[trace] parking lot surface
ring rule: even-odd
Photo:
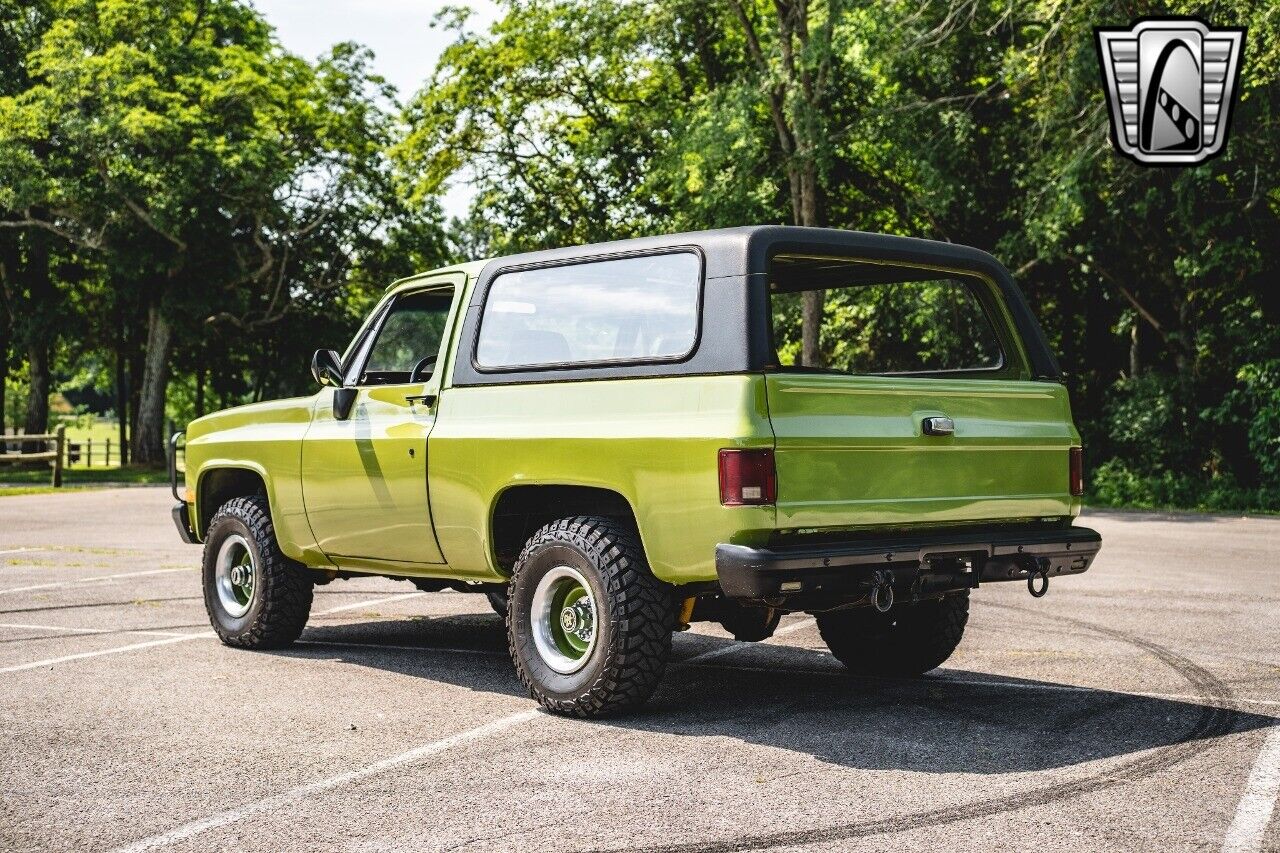
[[[1280,850],[1275,804],[1280,774],[1280,519],[1098,512],[1084,520],[1104,534],[1103,554],[1084,576],[1054,580],[1047,598],[1031,599],[1022,584],[992,584],[975,592],[966,639],[945,667],[917,681],[852,678],[827,654],[811,618],[792,614],[766,644],[739,644],[710,624],[677,636],[664,685],[640,714],[597,723],[545,715],[521,692],[506,654],[503,625],[480,595],[417,592],[407,584],[373,578],[318,587],[309,627],[294,648],[270,653],[233,650],[217,643],[205,617],[199,582],[200,548],[181,544],[171,524],[167,490],[135,487],[0,498],[0,848],[10,850],[671,850]]]

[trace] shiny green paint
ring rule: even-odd
[[[396,561],[351,557],[332,558],[321,548],[308,520],[303,494],[302,462],[303,440],[314,420],[332,419],[332,389],[323,389],[309,397],[263,402],[221,411],[195,420],[187,428],[185,484],[196,499],[190,502],[192,523],[197,537],[202,539],[210,519],[199,517],[199,498],[206,474],[217,469],[241,469],[254,472],[264,481],[277,537],[286,556],[310,566],[327,570],[337,567],[370,572],[392,571],[402,574],[415,574],[413,562],[402,572]],[[463,303],[463,289],[485,262],[474,262],[409,278],[392,285],[364,323],[362,332],[384,303],[400,293],[443,282],[460,286],[453,312]],[[340,489],[348,483],[326,483],[324,475],[312,483],[316,507],[324,507],[324,494],[331,486]],[[447,364],[427,383],[403,388],[398,403],[405,403],[404,394],[439,387]],[[397,405],[395,398],[380,393],[372,403],[375,407]],[[438,550],[429,538],[420,551],[438,560]],[[421,433],[423,453],[417,453],[425,466],[425,437],[429,424]],[[358,439],[353,434],[348,448],[337,452],[341,456],[354,448]],[[371,390],[360,392],[368,409]],[[396,493],[414,488],[402,481]],[[363,481],[362,490],[372,493],[373,485]],[[362,506],[348,497],[345,502],[352,507]],[[412,425],[400,426],[400,432],[414,429]],[[413,442],[405,438],[405,453]],[[394,392],[387,385],[378,391]]]
[[[320,393],[313,421],[302,447],[302,482],[306,513],[320,549],[342,568],[359,568],[351,560],[379,560],[396,564],[442,564],[444,560],[432,528],[427,472],[427,437],[436,421],[435,403],[408,398],[421,395],[439,395],[444,368],[435,370],[426,382],[360,388],[347,420],[334,417],[331,388]],[[459,309],[465,278],[459,274],[418,279],[395,292],[430,290],[452,287],[454,294],[450,323]]]
[[[232,590],[236,600],[242,605],[248,604],[252,600],[254,588],[254,581],[255,573],[251,554],[246,550],[240,557],[236,564],[242,568],[247,567],[249,571],[245,573],[244,579],[239,583],[232,582]]]
[[[577,485],[608,489],[622,496],[633,509],[650,566],[657,577],[675,583],[714,579],[714,546],[719,543],[756,544],[774,529],[774,507],[723,507],[719,500],[717,451],[726,447],[772,447],[773,439],[767,416],[763,377],[758,374],[654,378],[452,388],[442,392],[437,423],[429,439],[430,483],[436,534],[454,576],[483,580],[501,579],[488,530],[493,508],[504,489],[521,485]]]
[[[302,448],[303,494],[308,518],[320,549],[340,566],[346,558],[379,558],[394,562],[438,564],[444,562],[432,530],[427,482],[427,436],[435,420],[432,407],[408,402],[406,396],[428,392],[425,383],[360,388],[349,418],[341,421],[333,416],[333,389],[325,389],[318,398],[314,420]]]
[[[767,379],[770,418],[777,439],[778,527],[795,528],[888,525],[939,525],[989,520],[1075,516],[1080,504],[1068,494],[1068,448],[1080,442],[1071,424],[1066,390],[1059,384],[1028,381],[774,374]],[[922,429],[925,417],[949,417],[956,423],[954,436],[926,436]]]
[[[590,630],[585,631],[587,638],[583,639],[577,631],[567,630],[563,611],[571,611],[575,620],[574,624],[579,625],[585,613],[594,613],[594,607],[587,589],[575,581],[567,580],[553,599],[551,611],[553,619],[550,629],[551,636],[561,652],[571,659],[578,660],[588,651],[595,624],[590,624]],[[585,599],[585,607],[576,605]]]
[[[251,404],[212,414],[193,421],[187,429],[186,452],[186,484],[198,497],[210,471],[221,469],[241,469],[255,473],[264,481],[277,537],[285,554],[291,558],[312,566],[332,567],[327,557],[317,548],[304,510],[301,477],[301,458],[302,440],[309,427],[317,398],[312,396]],[[200,516],[200,502],[197,498],[191,509],[192,524],[201,539],[211,519]]]
[[[493,510],[504,491],[516,486],[577,485],[612,490],[631,506],[654,575],[674,584],[715,579],[714,547],[721,543],[760,545],[778,529],[924,525],[1076,515],[1081,507],[1067,493],[1067,448],[1078,442],[1062,386],[1013,378],[963,380],[787,374],[753,374],[622,379],[539,384],[451,387],[460,321],[482,262],[401,281],[383,297],[438,283],[442,274],[466,283],[456,294],[451,332],[434,376],[425,384],[360,389],[351,421],[333,419],[331,388],[305,398],[244,406],[199,419],[188,428],[187,483],[199,493],[205,474],[221,466],[252,470],[264,479],[278,539],[285,554],[314,568],[499,582],[506,576],[492,549]],[[717,457],[720,448],[776,446],[779,481],[778,506],[724,507],[719,503]],[[957,422],[954,438],[921,436],[924,416],[945,415]],[[438,392],[432,405],[408,404],[407,394]],[[208,524],[192,509],[198,536]]]

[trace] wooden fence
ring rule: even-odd
[[[0,454],[0,463],[26,463],[46,461],[50,464],[52,485],[57,488],[62,486],[64,462],[66,446],[64,425],[59,425],[53,434],[24,434],[0,436],[0,443],[4,443],[6,452]],[[31,451],[24,449],[27,444],[44,445],[45,450]],[[8,445],[17,445],[20,450],[15,453],[7,453]]]
[[[114,442],[111,438],[102,439],[96,442],[91,437],[81,442],[67,442],[66,466],[103,467],[119,466],[123,463],[118,442]]]

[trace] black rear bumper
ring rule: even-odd
[[[1021,580],[1040,573],[1049,577],[1086,572],[1101,547],[1101,535],[1088,528],[1074,527],[1056,530],[999,530],[960,534],[941,532],[843,542],[758,549],[724,543],[716,547],[716,567],[720,585],[726,597],[770,601],[785,599],[848,599],[866,595],[877,573],[890,572],[895,590],[920,594],[975,587],[981,582]]]

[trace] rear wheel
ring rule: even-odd
[[[816,614],[816,620],[820,633],[833,655],[851,671],[858,674],[884,676],[913,676],[922,674],[939,666],[949,658],[961,640],[967,620],[969,600],[968,589],[939,599],[895,607],[885,614],[870,607]]]
[[[672,589],[652,576],[635,533],[615,520],[598,517],[572,517],[549,523],[528,540],[516,564],[509,590],[507,617],[509,648],[518,675],[534,699],[554,713],[583,717],[597,717],[633,709],[648,699],[661,679],[670,650],[675,613]]]
[[[213,517],[205,541],[203,560],[203,587],[205,604],[214,630],[225,644],[247,648],[279,648],[291,644],[301,633],[309,616],[313,587],[308,569],[282,554],[277,543],[266,499],[260,496],[236,498],[224,504]]]

